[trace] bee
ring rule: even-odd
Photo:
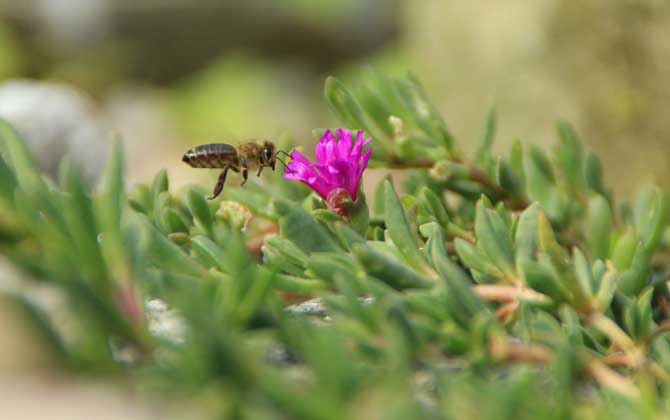
[[[237,148],[229,144],[217,143],[200,145],[188,150],[182,157],[182,161],[195,168],[223,168],[209,201],[216,198],[223,189],[228,171],[241,172],[243,179],[241,186],[246,183],[248,176],[248,171],[258,169],[257,176],[261,174],[264,167],[270,167],[274,171],[277,158],[277,154],[273,142],[265,141],[262,145],[253,141],[241,144]]]

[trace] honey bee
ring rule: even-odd
[[[243,179],[241,186],[246,183],[248,176],[248,171],[258,169],[257,176],[261,174],[264,167],[270,167],[274,172],[277,155],[273,142],[265,141],[262,145],[256,142],[249,142],[241,144],[237,148],[229,144],[217,143],[200,145],[188,150],[182,157],[182,161],[195,168],[223,168],[209,201],[216,198],[223,189],[228,171],[241,172]]]

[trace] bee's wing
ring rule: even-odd
[[[237,149],[233,146],[229,144],[221,143],[212,143],[199,146],[195,149],[199,149],[206,154],[235,155],[237,155]]]

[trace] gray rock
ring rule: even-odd
[[[145,312],[148,324],[148,328],[150,333],[158,337],[177,344],[183,343],[187,328],[185,321],[179,315],[175,310],[169,308],[166,302],[159,299],[151,299],[145,302]]]
[[[325,302],[320,298],[314,298],[300,303],[287,306],[284,310],[288,313],[292,315],[307,316],[313,316],[321,318],[326,318],[327,314]]]
[[[17,131],[21,137],[29,146],[34,158],[44,172],[56,178],[61,159],[68,156],[74,165],[78,167],[89,185],[94,186],[98,181],[106,160],[111,136],[98,117],[92,101],[82,93],[66,85],[48,83],[26,80],[16,80],[0,84],[0,117],[8,121]]]

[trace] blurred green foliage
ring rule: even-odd
[[[361,418],[568,418],[657,417],[668,414],[670,362],[668,264],[670,245],[668,198],[658,187],[643,188],[633,203],[615,201],[602,181],[600,161],[584,148],[568,123],[558,122],[554,152],[517,143],[502,157],[491,152],[497,124],[493,109],[486,115],[474,159],[468,158],[416,78],[394,78],[372,70],[352,89],[332,77],[325,84],[325,99],[344,125],[374,135],[374,165],[407,171],[404,196],[385,178],[368,200],[372,216],[361,234],[339,218],[326,216],[324,203],[300,185],[275,179],[268,185],[250,183],[243,189],[227,186],[221,198],[209,202],[199,186],[172,191],[166,171],[125,194],[123,156],[117,147],[108,163],[101,191],[88,192],[76,171],[64,161],[59,182],[50,181],[37,172],[24,145],[5,122],[0,127],[0,237],[1,251],[28,274],[66,296],[76,327],[64,333],[47,311],[18,291],[14,294],[66,367],[89,373],[121,375],[167,399],[191,403],[201,416],[320,419]],[[143,311],[145,300],[159,298],[177,312],[186,327],[177,341],[153,333]],[[288,304],[317,296],[324,307],[316,313]]]
[[[289,64],[281,65],[275,64],[243,54],[228,56],[211,64],[203,71],[179,83],[168,95],[167,105],[171,121],[183,130],[188,138],[206,140],[212,136],[222,136],[239,140],[246,140],[243,136],[253,132],[252,137],[276,137],[278,133],[289,128],[295,131],[305,130],[304,122],[310,119],[314,119],[323,112],[323,108],[316,95],[310,94],[307,89],[310,85],[305,83],[306,74],[299,67]]]
[[[0,80],[16,76],[20,74],[22,63],[19,44],[15,38],[14,34],[6,28],[0,25]]]
[[[617,2],[590,0],[575,5],[557,0],[531,3],[515,0],[493,7],[487,2],[402,1],[398,0],[247,2],[240,0],[221,2],[120,2],[65,14],[51,13],[45,3],[8,0],[0,15],[1,32],[10,34],[10,42],[0,50],[13,58],[0,58],[0,78],[27,77],[70,82],[105,103],[119,88],[138,93],[137,84],[159,90],[167,86],[165,126],[192,141],[210,137],[266,136],[288,128],[301,140],[312,125],[324,126],[332,123],[313,93],[326,73],[347,74],[343,78],[347,83],[365,62],[392,72],[410,66],[429,91],[437,108],[443,113],[452,131],[460,136],[463,149],[469,151],[478,135],[481,110],[491,103],[496,103],[501,117],[497,147],[508,147],[518,138],[545,146],[551,139],[546,135],[556,115],[571,121],[610,169],[625,166],[634,176],[621,177],[619,170],[605,171],[617,194],[633,197],[640,177],[664,186],[669,182],[667,100],[669,93],[665,79],[670,55],[669,30],[670,8],[667,2],[652,0]],[[263,115],[257,122],[248,115]],[[7,62],[11,71],[1,70]]]

